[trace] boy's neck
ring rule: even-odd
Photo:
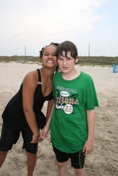
[[[80,71],[76,69],[73,69],[73,71],[67,73],[63,73],[62,71],[62,75],[63,79],[68,80],[72,80],[79,76],[80,75]]]

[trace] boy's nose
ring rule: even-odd
[[[67,64],[67,60],[65,58],[63,61],[64,66],[65,65]]]

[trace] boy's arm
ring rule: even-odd
[[[49,120],[50,114],[51,113],[54,102],[54,99],[53,99],[49,101],[47,107],[46,118],[46,122]]]
[[[83,150],[83,152],[86,154],[84,155],[89,154],[92,152],[93,148],[94,135],[95,121],[95,110],[87,110],[87,115],[88,129],[88,135],[87,142],[86,140]]]

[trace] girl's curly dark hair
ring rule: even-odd
[[[48,45],[47,45],[40,50],[39,53],[39,58],[42,58],[43,57],[43,53],[46,47],[50,45],[52,45],[56,47],[60,44],[58,43],[52,42]]]

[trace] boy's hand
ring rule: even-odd
[[[40,134],[39,142],[42,142],[47,136],[49,130],[50,129],[45,126],[41,131]]]
[[[85,143],[83,150],[83,152],[85,155],[90,154],[93,150],[93,141],[91,141],[87,140]]]

